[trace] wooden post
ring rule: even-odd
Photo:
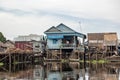
[[[85,69],[83,69],[83,80],[86,80],[85,75]]]
[[[52,56],[53,53],[51,49],[51,55],[48,57],[51,59],[53,59],[53,54]]]
[[[16,62],[20,62],[20,57],[19,59],[20,53],[18,53],[18,61]],[[20,66],[18,66],[18,71],[20,68]],[[18,65],[19,65],[19,64],[18,63]]]
[[[88,53],[89,57],[89,62],[91,59],[91,52]]]
[[[107,56],[107,52],[108,50],[106,45],[105,50],[105,58]]]
[[[76,36],[74,36],[74,41],[75,47],[76,49]]]
[[[62,51],[60,47],[60,61],[62,58]]]
[[[83,80],[86,80],[85,76],[86,66],[86,57],[85,53],[86,55],[85,50],[85,45],[84,44],[85,40],[85,36],[84,36],[83,40],[83,44],[84,52],[83,50],[84,58],[84,63],[83,67],[84,65],[83,72]]]
[[[9,75],[11,72],[11,53],[9,53]]]
[[[48,60],[48,49],[46,52],[46,57]]]
[[[80,59],[79,56],[80,52],[78,50],[77,54],[78,52],[78,59]]]
[[[16,70],[15,63],[16,59],[15,61],[15,54],[13,54],[14,60],[13,58],[14,65],[13,63],[14,67],[14,72]]]
[[[21,60],[23,63],[21,65],[23,70],[24,59],[23,61],[23,56],[24,54],[21,55]]]
[[[84,69],[86,67],[85,64],[86,60],[85,55],[85,45],[84,44],[85,38],[83,38],[83,44],[84,52],[83,50],[84,58]]]
[[[60,62],[60,71],[62,74],[62,62]]]
[[[97,50],[95,54],[96,54],[96,62],[98,59],[97,60],[98,51],[98,47]]]

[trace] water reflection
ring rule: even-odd
[[[120,80],[120,76],[119,78],[120,72],[120,64],[110,64],[112,63],[106,64],[88,64],[87,62],[85,68],[83,63],[72,62],[68,63],[62,63],[58,62],[60,63],[52,62],[46,62],[43,64],[36,64],[38,65],[26,64],[12,65],[12,67],[10,70],[9,66],[5,66],[5,65],[0,67],[0,80]]]

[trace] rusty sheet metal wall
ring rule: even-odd
[[[117,33],[88,33],[88,46],[93,46],[97,47],[104,46],[116,46],[117,44],[118,36],[117,38]]]
[[[108,46],[112,46],[113,44],[113,46],[117,45],[118,39],[117,34],[115,33],[108,33],[110,34],[105,34],[104,37],[104,45]]]
[[[103,46],[104,36],[104,34],[102,33],[88,33],[88,46],[94,47],[98,47]]]
[[[102,33],[88,33],[88,40],[104,40],[104,34]]]

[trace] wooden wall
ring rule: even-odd
[[[116,46],[117,44],[118,36],[117,38],[117,33],[88,33],[88,44],[89,48],[91,46],[99,47],[108,46]]]

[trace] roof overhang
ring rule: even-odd
[[[74,33],[45,33],[47,34],[47,38],[52,39],[56,39],[54,38],[59,39],[64,37],[62,36],[76,36],[86,39],[86,35],[85,34],[81,34],[81,33],[76,32]]]

